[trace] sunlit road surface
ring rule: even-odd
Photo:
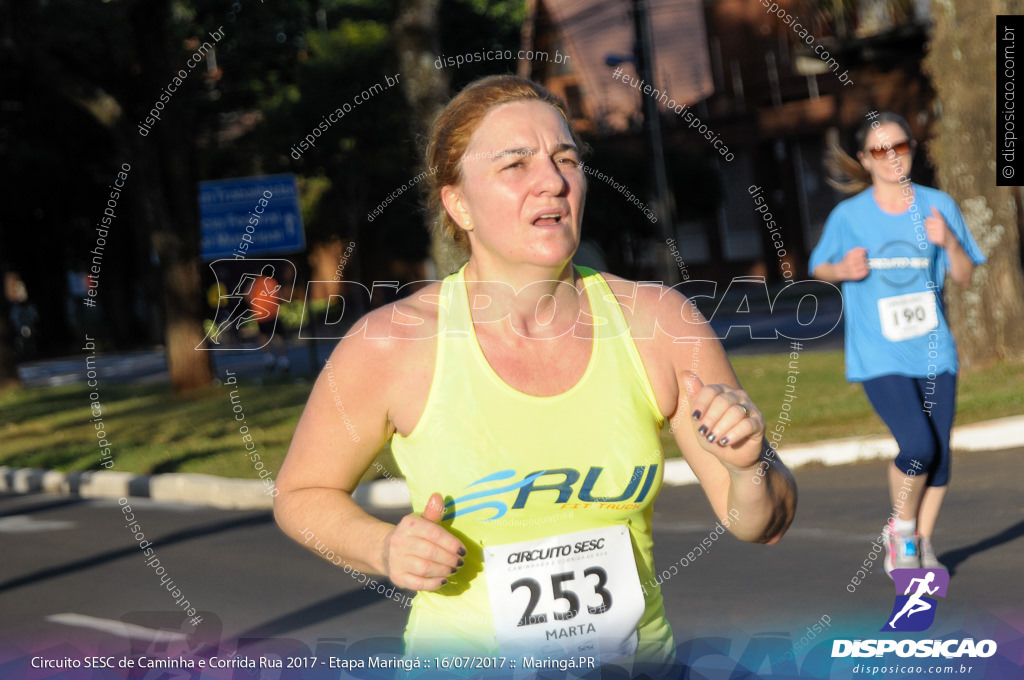
[[[71,646],[84,653],[176,655],[188,652],[229,654],[241,646],[256,654],[336,656],[370,650],[397,652],[407,610],[282,536],[268,512],[226,511],[129,499],[133,512],[165,573],[204,621],[192,627],[127,528],[117,500],[85,500],[49,495],[1,495],[0,506],[0,677],[12,677],[3,664],[22,653],[66,655]],[[680,651],[705,655],[693,663],[733,665],[752,644],[767,641],[787,649],[805,639],[798,660],[826,638],[875,638],[893,606],[894,591],[879,559],[852,585],[888,515],[883,461],[833,467],[815,466],[796,470],[800,491],[798,518],[783,541],[773,546],[742,543],[727,534],[719,537],[704,494],[697,486],[663,488],[655,510],[655,545],[666,608]],[[1024,475],[1024,449],[956,455],[951,485],[935,540],[939,556],[953,572],[947,597],[939,601],[935,622],[927,635],[940,638],[964,630],[977,635],[1002,636],[1000,649],[1020,648],[1024,590],[1019,583],[1024,567],[1024,505],[1019,484]],[[699,651],[716,638],[720,655]],[[823,630],[806,640],[816,621]]]

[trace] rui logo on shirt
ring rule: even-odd
[[[603,467],[591,466],[584,476],[580,471],[572,468],[563,468],[537,471],[517,481],[500,485],[495,488],[480,488],[448,501],[443,520],[447,520],[481,510],[493,510],[495,514],[480,521],[490,521],[500,518],[508,512],[509,506],[505,500],[497,500],[492,497],[514,491],[518,493],[510,509],[523,509],[531,494],[537,492],[549,492],[542,495],[553,503],[565,506],[574,499],[583,504],[595,504],[600,509],[631,509],[622,507],[623,502],[638,506],[648,495],[657,474],[658,464],[648,466],[635,466],[621,493],[616,496],[594,496],[595,484],[604,471]],[[517,477],[517,471],[509,469],[496,472],[468,485],[467,489],[494,482],[498,482]]]

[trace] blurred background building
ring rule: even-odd
[[[889,2],[882,0],[787,0],[766,3],[759,0],[649,0],[655,59],[655,86],[694,112],[736,157],[728,162],[680,116],[660,108],[664,143],[669,160],[669,179],[675,207],[674,235],[692,276],[724,281],[738,275],[762,275],[777,282],[781,276],[780,262],[760,215],[753,211],[749,188],[759,186],[781,231],[789,266],[805,277],[807,260],[829,213],[842,196],[827,185],[824,158],[832,140],[848,145],[850,136],[871,109],[896,111],[909,121],[918,140],[927,140],[933,118],[932,90],[921,66],[930,25],[929,2]],[[544,54],[560,52],[572,58],[556,65],[547,59],[520,64],[519,73],[534,78],[567,99],[579,127],[624,154],[643,154],[641,93],[613,78],[605,57],[634,52],[630,0],[534,0],[523,28],[523,48]],[[629,234],[621,234],[620,242],[609,242],[616,229],[602,224],[602,247],[613,256],[610,264],[641,278],[656,278],[653,233],[639,243]],[[914,165],[914,180],[929,184],[933,177],[921,152]],[[791,27],[802,23],[814,40],[809,46]],[[820,56],[824,52],[839,66],[834,73]],[[636,78],[635,63],[626,62],[627,72]],[[602,217],[589,214],[587,227]]]

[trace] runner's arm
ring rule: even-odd
[[[436,590],[458,562],[461,543],[438,524],[414,514],[406,515],[398,527],[373,517],[360,508],[351,497],[355,487],[393,431],[389,418],[389,405],[396,397],[397,377],[402,369],[401,352],[408,346],[405,340],[357,331],[339,343],[314,386],[277,479],[274,510],[277,523],[288,536],[322,555],[332,550],[340,562],[367,573],[388,575],[396,585],[420,590]],[[352,328],[366,328],[391,321],[390,306],[370,313]]]
[[[771,543],[779,539],[793,520],[796,502],[796,486],[792,475],[764,439],[765,422],[760,412],[742,388],[719,341],[694,305],[673,291],[662,298],[659,320],[664,316],[662,346],[669,353],[678,389],[676,408],[670,417],[673,434],[683,456],[700,482],[717,517],[722,518],[732,533],[743,540]],[[742,404],[748,411],[746,417],[736,404]],[[700,411],[700,418],[694,418],[694,411]],[[708,435],[714,435],[714,441],[708,441]]]
[[[946,248],[950,263],[950,276],[960,287],[965,288],[969,287],[971,283],[975,266],[973,262],[970,258],[957,238],[951,234],[949,240],[949,244]]]

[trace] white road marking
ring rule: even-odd
[[[43,520],[37,519],[30,515],[14,515],[0,518],[0,533],[30,533],[44,531],[50,531],[70,529],[75,527],[77,523],[71,521],[49,520]]]
[[[188,635],[184,633],[145,627],[120,621],[101,618],[75,613],[60,613],[44,617],[46,621],[59,624],[96,630],[128,639],[146,641],[153,643],[182,642],[188,640]]]

